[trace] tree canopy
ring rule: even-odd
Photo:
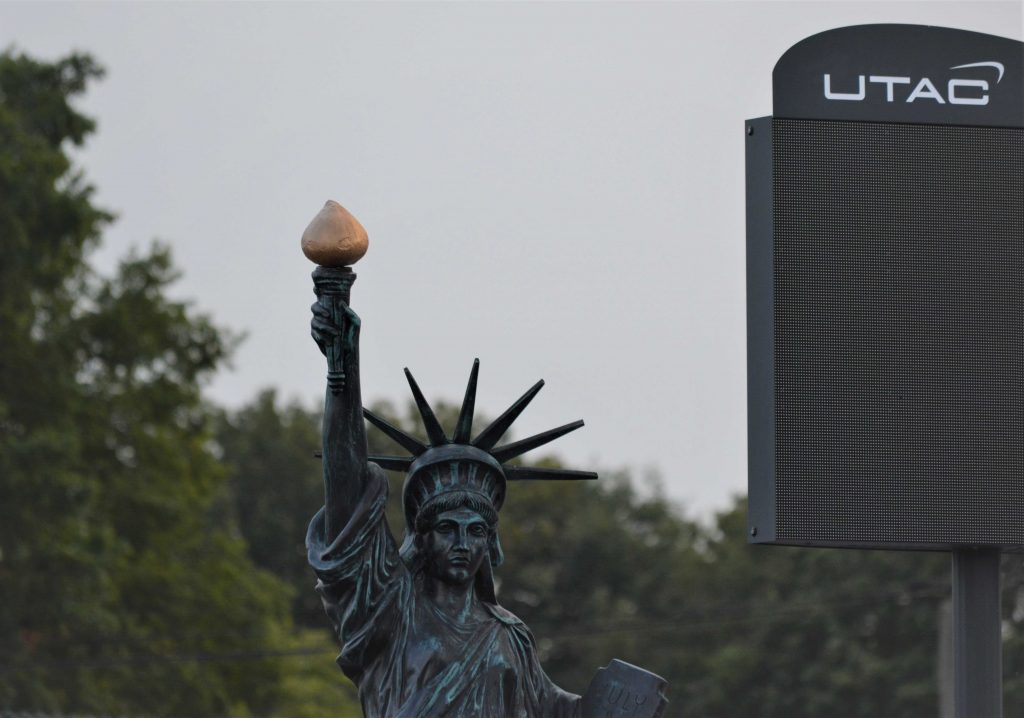
[[[211,414],[200,388],[229,352],[235,338],[191,305],[170,300],[165,290],[178,276],[166,246],[155,245],[125,257],[113,277],[98,276],[87,261],[113,214],[93,204],[93,189],[68,158],[68,146],[83,144],[95,123],[75,110],[72,100],[103,72],[89,56],[77,54],[49,64],[7,51],[0,56],[0,455],[0,705],[37,710],[103,714],[212,715],[272,713],[285,693],[282,661],[256,658],[240,663],[222,658],[289,646],[291,586],[270,572],[258,570],[247,557],[246,544],[228,518],[223,466],[212,451]]]

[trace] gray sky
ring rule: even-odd
[[[363,398],[407,399],[402,367],[409,366],[430,398],[460,398],[473,357],[482,359],[478,408],[494,415],[542,376],[548,384],[516,425],[521,437],[583,416],[588,426],[551,446],[578,468],[658,469],[668,492],[694,514],[724,507],[746,484],[745,328],[743,120],[771,113],[770,70],[787,47],[820,30],[863,23],[898,22],[956,27],[1021,39],[1023,3],[1014,2],[772,2],[395,4],[0,3],[0,42],[52,60],[73,48],[91,51],[110,71],[80,105],[99,120],[99,131],[79,158],[99,190],[98,201],[120,214],[97,261],[108,269],[129,249],[159,238],[170,243],[186,276],[174,291],[248,336],[233,365],[210,386],[213,398],[236,407],[267,385],[310,402],[323,393],[325,364],[307,334],[312,266],[298,250],[301,231],[327,198],[337,199],[360,219],[370,234],[370,252],[357,266],[352,305],[363,318]]]

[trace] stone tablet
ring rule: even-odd
[[[598,670],[582,699],[581,718],[615,718],[628,716],[638,718],[661,718],[668,702],[663,692],[667,682],[660,676],[615,658],[607,667]]]

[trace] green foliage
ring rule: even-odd
[[[211,450],[211,419],[199,388],[229,352],[234,338],[186,303],[170,301],[165,290],[177,277],[169,252],[159,245],[127,257],[112,278],[95,276],[86,259],[111,214],[92,205],[93,190],[71,164],[64,150],[85,140],[94,125],[69,103],[101,71],[90,57],[78,54],[52,64],[5,52],[0,57],[0,334],[0,584],[0,705],[16,709],[99,714],[223,716],[268,715],[291,700],[284,679],[285,663],[273,653],[291,642],[288,584],[251,564],[245,546],[225,516],[224,469]]]
[[[337,642],[330,633],[321,629],[300,630],[291,639],[293,654],[284,663],[284,676],[282,692],[288,698],[279,702],[271,718],[363,718],[355,686],[345,678],[332,658],[337,654]]]
[[[256,565],[274,574],[294,588],[293,615],[298,626],[322,627],[324,623],[322,606],[313,588],[315,577],[307,564],[304,542],[307,523],[323,500],[322,464],[314,455],[321,447],[321,411],[306,409],[296,402],[279,407],[275,391],[267,390],[259,394],[250,404],[236,412],[221,412],[217,424],[216,438],[229,473],[230,511],[247,544],[249,556]]]
[[[838,714],[846,716],[934,716],[937,712],[937,647],[939,604],[949,593],[948,558],[936,554],[746,546],[746,506],[740,501],[733,510],[720,515],[705,554],[708,563],[695,599],[710,609],[707,626],[696,625],[688,635],[704,647],[697,670],[708,677],[692,685],[687,699],[709,717],[749,712],[768,717]]]

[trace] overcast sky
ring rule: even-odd
[[[248,337],[233,362],[209,387],[215,400],[237,407],[267,385],[310,403],[322,396],[325,366],[307,331],[312,266],[299,251],[300,233],[328,197],[339,201],[360,219],[370,234],[370,252],[358,265],[352,305],[362,317],[363,398],[407,399],[402,367],[409,366],[430,398],[460,399],[473,357],[482,359],[478,409],[495,415],[540,377],[548,384],[516,425],[519,437],[582,417],[588,426],[551,446],[576,468],[657,470],[668,493],[695,515],[722,508],[746,486],[744,207],[743,120],[771,113],[770,81],[773,64],[786,49],[806,36],[834,27],[881,22],[940,25],[1022,38],[1021,2],[716,2],[597,4],[0,3],[0,45],[52,60],[75,48],[90,51],[109,71],[79,104],[100,126],[79,160],[98,189],[98,202],[119,214],[96,261],[107,270],[130,248],[158,238],[170,244],[185,275],[174,292]]]

